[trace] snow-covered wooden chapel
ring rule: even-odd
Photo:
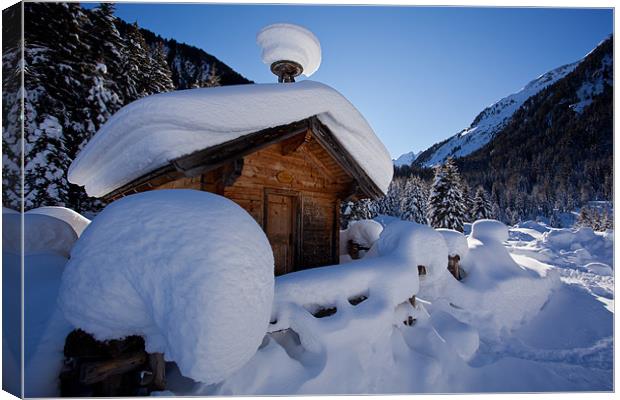
[[[246,210],[264,230],[273,249],[276,275],[312,267],[339,263],[339,219],[340,201],[349,199],[376,198],[386,193],[394,169],[389,154],[359,111],[337,91],[326,85],[311,81],[293,82],[296,75],[311,75],[320,65],[321,55],[319,42],[311,32],[295,25],[277,24],[263,29],[256,38],[263,49],[263,60],[280,79],[278,84],[255,84],[185,90],[149,96],[127,105],[114,115],[91,140],[71,165],[68,180],[84,187],[89,195],[112,201],[134,193],[157,189],[191,189],[212,192],[229,198]]]

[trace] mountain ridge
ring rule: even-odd
[[[432,167],[443,162],[449,156],[455,158],[467,156],[485,145],[508,123],[516,111],[522,106],[525,101],[564,77],[571,72],[585,59],[608,39],[611,35],[600,42],[582,58],[576,61],[553,69],[531,80],[519,90],[506,96],[494,103],[486,107],[476,116],[468,127],[449,137],[434,144],[425,150],[417,152],[416,158],[412,160],[419,167]],[[402,154],[397,160],[412,152]],[[396,163],[398,167],[406,164]]]

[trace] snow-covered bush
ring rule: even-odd
[[[507,226],[500,221],[488,219],[483,219],[474,222],[472,225],[471,237],[483,241],[495,241],[501,243],[508,240],[509,235]]]
[[[33,214],[26,213],[24,216],[23,236],[24,234],[24,254],[29,255],[39,253],[54,253],[64,257],[68,256],[72,247],[77,239],[77,235],[71,226],[65,222],[59,219],[45,215]],[[18,213],[3,213],[3,251],[8,251],[17,254],[21,254],[20,245],[21,237],[20,233],[21,229],[21,215]]]
[[[56,206],[45,206],[29,210],[26,214],[42,214],[62,220],[67,223],[73,228],[77,235],[79,237],[91,221],[80,214],[68,208]]]
[[[129,196],[111,204],[96,217],[74,247],[64,273],[59,301],[67,319],[76,326],[92,334],[99,340],[118,338],[136,334],[144,336],[147,352],[163,352],[166,360],[175,361],[183,375],[204,383],[213,383],[221,381],[248,361],[257,350],[267,330],[273,302],[273,257],[270,245],[263,231],[250,215],[230,200],[210,193],[188,190],[159,190]]]

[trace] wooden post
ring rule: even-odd
[[[451,273],[457,280],[461,280],[460,268],[459,264],[460,258],[459,254],[454,256],[449,256],[448,259],[448,269]]]
[[[166,385],[165,374],[165,361],[162,353],[153,353],[149,355],[149,362],[153,375],[153,379],[152,386],[153,390],[159,391],[164,390]]]

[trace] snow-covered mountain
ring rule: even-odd
[[[399,167],[405,165],[411,165],[412,162],[416,160],[418,156],[422,153],[422,151],[416,152],[413,151],[400,155],[397,159],[393,160],[393,162],[394,166]]]
[[[474,120],[471,125],[453,136],[432,146],[417,156],[417,165],[431,167],[443,162],[449,155],[455,158],[465,156],[480,148],[490,141],[510,120],[513,115],[524,103],[528,99],[572,72],[582,59],[574,63],[562,66],[546,73],[532,81],[519,91],[504,98],[484,109]]]

